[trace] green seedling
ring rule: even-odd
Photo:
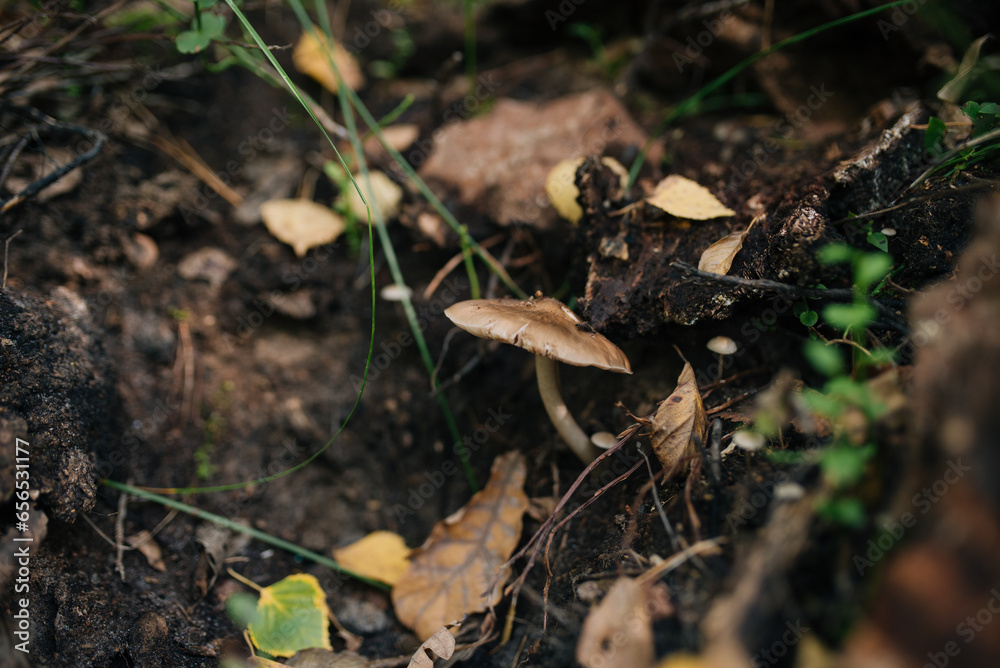
[[[180,53],[191,54],[202,52],[214,41],[222,37],[226,26],[226,19],[222,16],[208,11],[216,4],[216,0],[194,0],[195,13],[189,29],[179,34],[176,39],[176,48]]]

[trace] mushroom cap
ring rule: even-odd
[[[469,300],[454,304],[443,312],[457,326],[479,337],[516,345],[530,352],[576,366],[592,366],[620,373],[631,373],[630,363],[624,353],[608,339],[594,331],[561,302],[548,297],[536,297],[526,301],[513,299]]]
[[[738,349],[737,344],[730,338],[723,336],[718,336],[713,338],[707,343],[706,347],[711,351],[721,355],[730,355],[735,353]]]

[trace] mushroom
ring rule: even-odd
[[[445,310],[445,315],[457,326],[479,337],[515,345],[535,354],[537,381],[542,400],[550,419],[562,438],[583,461],[589,464],[600,453],[573,418],[561,396],[557,361],[578,366],[592,366],[620,373],[631,373],[630,363],[624,353],[607,339],[593,330],[564,305],[555,299],[543,297],[539,294],[526,302],[513,299],[470,300],[454,304]]]
[[[738,349],[736,342],[729,338],[724,336],[716,336],[709,341],[706,346],[710,351],[715,352],[718,356],[718,372],[717,370],[718,379],[722,379],[724,356],[733,355]]]

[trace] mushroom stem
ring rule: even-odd
[[[539,392],[549,417],[561,437],[585,464],[591,463],[601,452],[592,444],[590,439],[578,425],[569,411],[561,395],[559,372],[556,360],[540,355],[535,355],[536,371]]]

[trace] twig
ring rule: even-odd
[[[755,291],[785,294],[794,298],[805,297],[845,302],[853,301],[856,293],[851,289],[828,289],[808,288],[766,279],[749,279],[733,276],[723,275],[702,271],[687,263],[680,261],[675,261],[670,264],[675,269],[694,278],[696,282],[742,288]],[[905,334],[909,334],[909,328],[889,307],[874,299],[866,299],[885,319],[885,325]]]
[[[24,229],[19,229],[5,240],[4,249],[4,255],[3,268],[2,283],[0,283],[0,291],[5,291],[8,272],[8,255],[10,242],[16,237],[22,233]]]

